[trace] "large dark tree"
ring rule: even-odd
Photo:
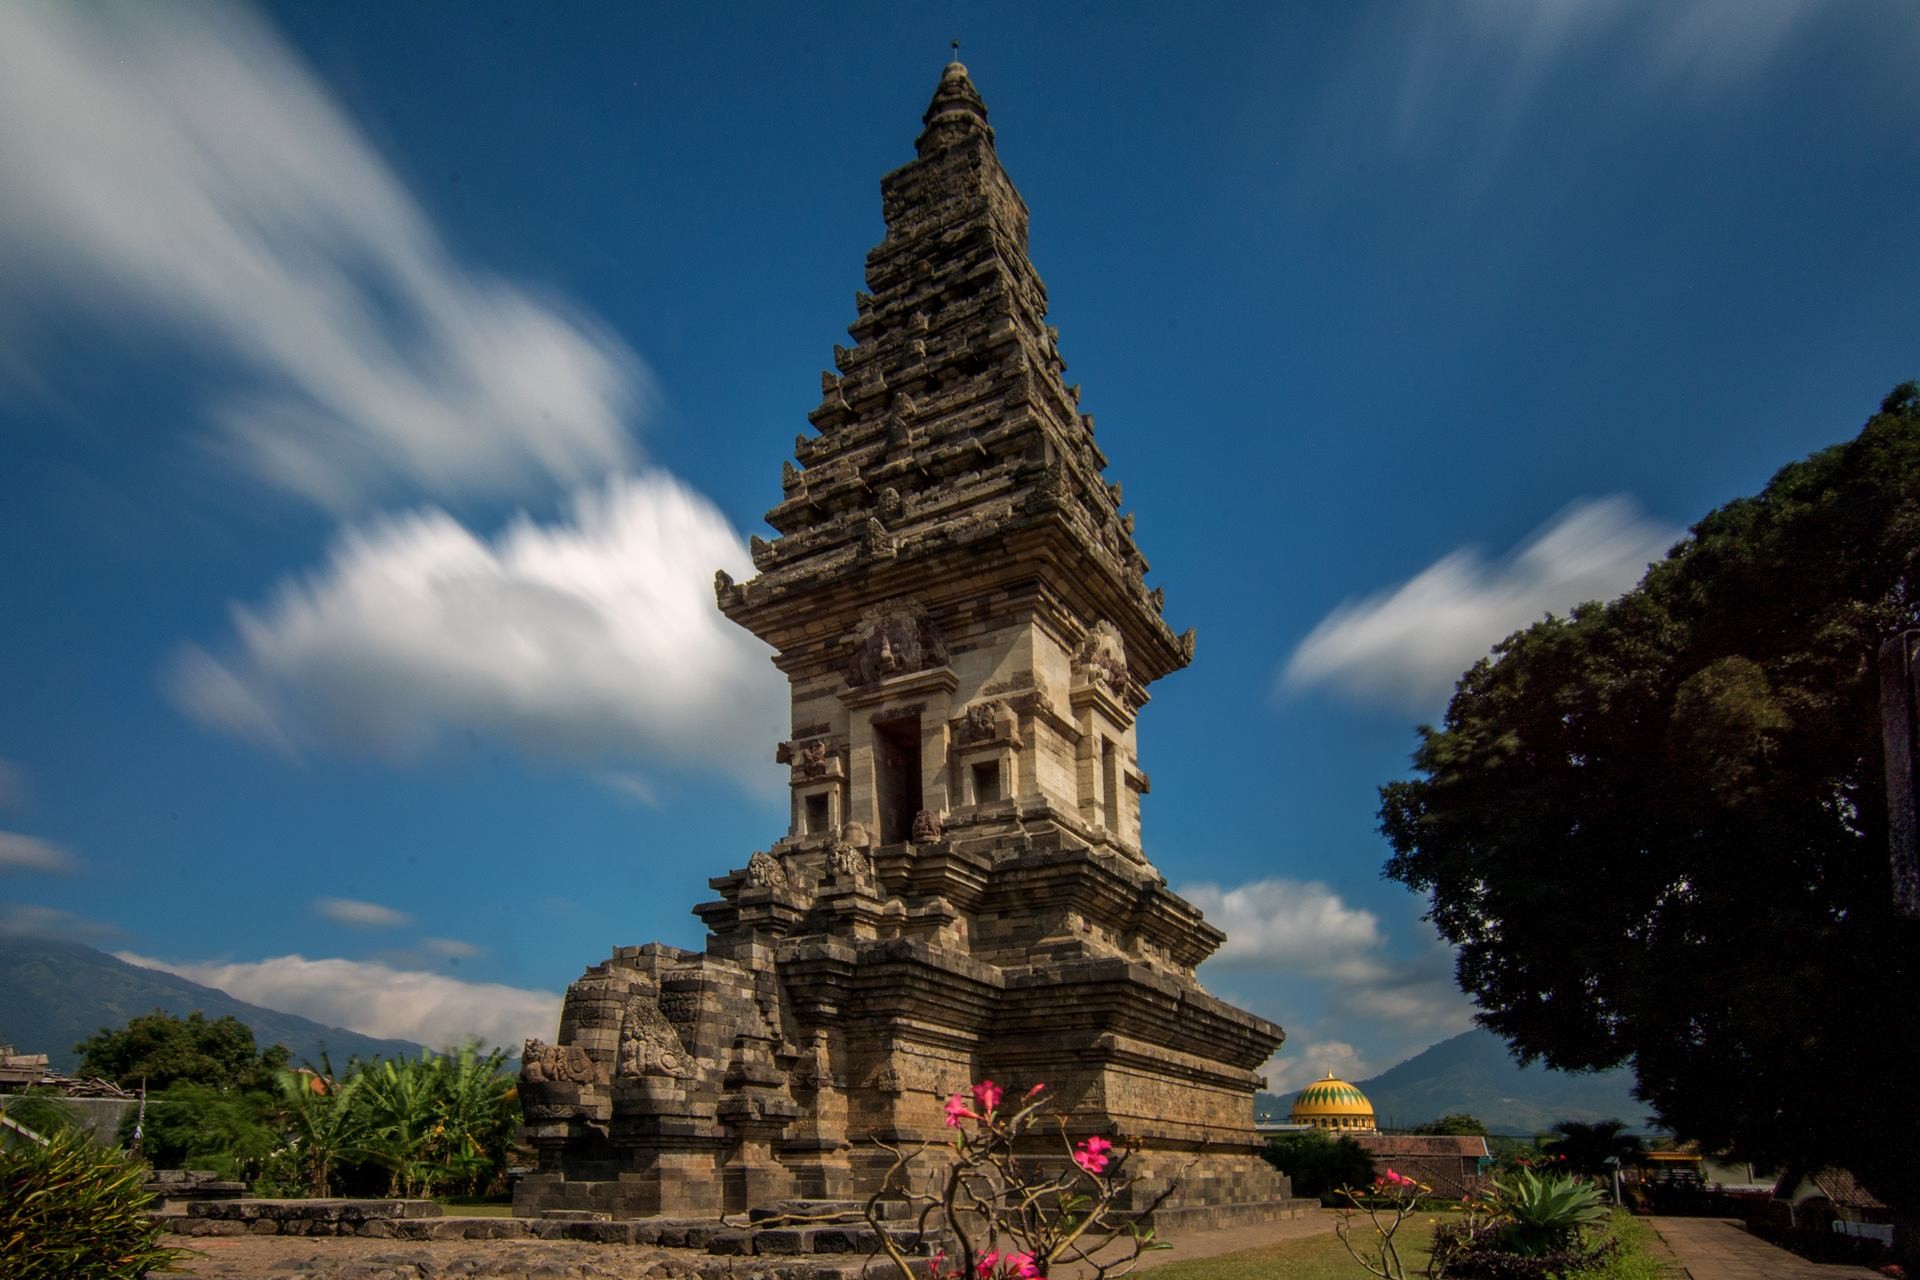
[[[1441,730],[1422,726],[1416,778],[1382,788],[1381,828],[1394,849],[1386,874],[1430,896],[1432,920],[1459,949],[1458,980],[1480,1005],[1480,1022],[1506,1038],[1523,1058],[1577,1071],[1632,1062],[1642,1095],[1678,1133],[1767,1162],[1826,1161],[1847,1165],[1885,1199],[1912,1211],[1920,1200],[1911,1168],[1920,1101],[1909,1074],[1919,1058],[1920,925],[1897,914],[1892,897],[1876,653],[1886,635],[1920,624],[1920,391],[1908,383],[1891,393],[1857,438],[1782,469],[1762,494],[1714,510],[1627,596],[1516,632],[1461,679]]]

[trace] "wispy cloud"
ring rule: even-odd
[[[70,873],[79,869],[79,861],[70,852],[58,845],[40,838],[15,832],[0,831],[0,872],[15,870],[61,873]]]
[[[315,913],[333,922],[355,928],[376,929],[400,927],[412,923],[411,915],[391,907],[367,901],[333,897],[322,897],[313,901],[312,906]]]
[[[658,789],[652,781],[644,775],[630,770],[606,770],[595,775],[597,781],[611,791],[627,800],[647,808],[657,808],[661,804]]]
[[[1283,690],[1326,685],[1365,699],[1425,710],[1446,697],[1464,670],[1489,653],[1495,643],[1552,611],[1563,614],[1581,602],[1610,599],[1630,588],[1683,534],[1645,517],[1630,499],[1617,496],[1570,506],[1505,560],[1490,564],[1474,549],[1454,550],[1400,586],[1341,604],[1304,638],[1286,662],[1279,679]]]
[[[1459,0],[1444,6],[1408,6],[1393,12],[1385,25],[1369,24],[1357,57],[1371,65],[1375,78],[1394,84],[1392,103],[1395,142],[1408,154],[1421,153],[1471,120],[1473,141],[1485,157],[1504,149],[1547,87],[1567,79],[1568,68],[1578,60],[1590,64],[1589,74],[1615,94],[1727,94],[1760,77],[1823,6],[1816,0],[1691,0],[1683,5],[1652,0]]]
[[[485,948],[473,943],[458,939],[430,937],[422,940],[419,948],[431,955],[446,959],[458,960],[475,958],[485,953]]]
[[[21,903],[0,903],[0,936],[104,939],[121,933],[117,926],[88,919],[62,909],[42,905]]]
[[[26,794],[26,783],[24,771],[11,761],[0,758],[0,809],[17,807],[22,803]]]
[[[168,971],[252,1003],[377,1037],[408,1039],[433,1048],[456,1046],[471,1038],[516,1052],[527,1037],[552,1038],[557,1027],[562,997],[557,993],[463,981],[436,973],[401,969],[378,963],[290,955],[243,963],[170,962],[127,953],[116,953],[128,963]]]
[[[712,584],[716,567],[749,574],[747,551],[722,515],[705,498],[657,471],[575,494],[566,520],[546,526],[520,517],[488,542],[436,509],[347,531],[319,570],[282,582],[262,606],[234,608],[234,641],[216,654],[191,647],[175,657],[165,681],[177,704],[204,724],[290,752],[318,746],[409,759],[449,736],[479,735],[537,756],[573,758],[648,756],[746,773],[784,726],[785,687],[761,643],[727,621],[715,608]]]
[[[52,306],[85,306],[116,320],[130,315],[197,341],[245,375],[245,385],[221,388],[209,408],[218,449],[267,482],[333,509],[350,509],[395,487],[443,495],[522,490],[529,482],[578,481],[636,459],[627,421],[646,407],[650,377],[640,361],[600,325],[531,290],[460,262],[400,181],[311,74],[269,30],[236,6],[108,4],[0,5],[0,112],[8,122],[8,144],[0,150],[0,248],[9,262],[0,293]]]

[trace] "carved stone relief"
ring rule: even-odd
[[[854,685],[866,685],[888,677],[944,666],[948,660],[945,644],[929,620],[924,607],[916,602],[902,602],[867,611],[849,639],[852,647],[850,678]]]
[[[1129,672],[1123,640],[1118,630],[1111,622],[1103,620],[1090,629],[1075,659],[1076,670],[1085,675],[1089,683],[1104,685],[1115,697],[1125,697],[1129,681]]]
[[[655,1076],[684,1077],[690,1074],[690,1064],[680,1037],[649,993],[639,992],[630,997],[626,1004],[623,1018],[616,1074],[625,1077]]]
[[[746,880],[749,885],[774,888],[784,890],[790,888],[790,879],[786,870],[776,858],[765,852],[756,852],[750,857],[746,870]]]

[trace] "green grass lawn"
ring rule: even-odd
[[[1293,1239],[1233,1254],[1170,1263],[1150,1269],[1151,1280],[1364,1280],[1366,1273],[1351,1257],[1335,1235],[1327,1234]],[[1650,1228],[1617,1210],[1610,1229],[1626,1243],[1626,1251],[1598,1272],[1581,1272],[1578,1280],[1665,1280],[1682,1274],[1665,1266],[1649,1251]],[[1423,1215],[1411,1219],[1401,1227],[1395,1238],[1406,1276],[1423,1275],[1435,1218]],[[1355,1243],[1370,1244],[1374,1238],[1364,1219],[1355,1219]]]

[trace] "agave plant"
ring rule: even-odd
[[[39,1141],[23,1139],[10,1150],[0,1151],[0,1274],[11,1280],[138,1280],[149,1272],[168,1268],[182,1251],[162,1246],[161,1226],[147,1215],[151,1198],[141,1190],[145,1169],[117,1151],[95,1145],[84,1131],[69,1128]]]
[[[1493,1197],[1497,1211],[1511,1221],[1505,1232],[1508,1246],[1517,1253],[1537,1253],[1564,1247],[1578,1239],[1581,1229],[1608,1221],[1611,1212],[1596,1185],[1568,1175],[1553,1175],[1543,1178],[1524,1168],[1514,1181],[1493,1183]]]

